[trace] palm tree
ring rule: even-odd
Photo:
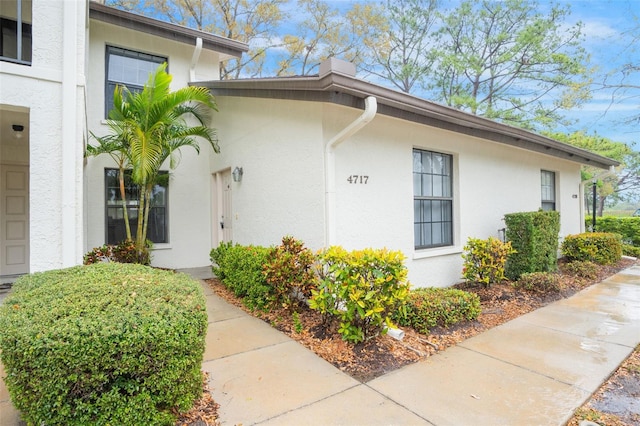
[[[102,154],[108,154],[118,166],[118,175],[122,206],[127,240],[132,240],[132,238],[128,214],[125,185],[125,173],[129,165],[127,140],[122,137],[123,132],[122,125],[123,122],[115,119],[110,119],[107,123],[111,129],[112,133],[108,135],[101,137],[96,136],[92,131],[91,136],[98,141],[98,146],[88,144],[86,150],[86,156],[96,156]],[[122,97],[121,91],[117,86],[114,101]]]
[[[125,167],[130,167],[132,180],[139,188],[138,213],[138,225],[136,231],[135,244],[139,259],[143,259],[147,249],[146,242],[151,193],[154,186],[158,181],[162,164],[169,160],[169,169],[174,169],[178,163],[180,148],[187,146],[199,151],[198,137],[206,140],[215,152],[219,152],[215,131],[206,125],[209,113],[216,108],[214,99],[206,88],[190,86],[171,92],[170,85],[172,78],[166,71],[166,64],[162,64],[149,77],[148,81],[141,92],[135,93],[131,92],[125,87],[118,86],[114,94],[114,108],[109,114],[108,123],[112,131],[111,135],[97,139],[100,145],[92,150],[110,153],[119,165],[122,177]],[[121,193],[124,202],[124,182],[121,177]],[[188,117],[196,120],[198,124],[192,125],[187,122]]]

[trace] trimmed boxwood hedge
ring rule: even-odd
[[[188,410],[202,391],[201,363],[204,350],[207,319],[205,300],[199,283],[185,275],[132,264],[100,263],[24,276],[15,283],[13,290],[0,308],[0,357],[6,369],[6,383],[13,403],[29,424],[100,425],[174,424],[176,418],[171,409]]]

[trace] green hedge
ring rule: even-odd
[[[273,288],[267,283],[263,268],[272,249],[260,246],[243,246],[229,242],[222,243],[216,248],[210,251],[210,255],[213,265],[212,269],[215,275],[237,296],[242,298],[245,305],[252,309],[266,309],[274,298]]]
[[[614,233],[620,234],[625,242],[636,247],[640,247],[640,217],[609,217],[605,216],[596,218],[596,228],[597,232]],[[591,221],[589,221],[587,225],[591,225]]]
[[[585,233],[572,235],[568,235],[564,240],[562,244],[562,251],[564,256],[570,261],[589,261],[601,264],[610,264],[618,262],[622,256],[622,242],[619,234],[609,233]]]
[[[475,320],[481,312],[480,301],[479,297],[475,294],[452,288],[419,288],[410,291],[407,299],[403,305],[394,313],[393,320],[403,326],[409,326],[421,333],[428,334],[430,329],[437,326],[446,327],[464,321]]]
[[[556,271],[557,267],[558,238],[560,227],[560,214],[555,211],[537,211],[533,212],[514,213],[505,215],[504,219],[506,224],[506,239],[512,243],[512,248],[517,252],[510,255],[506,264],[505,275],[512,280],[517,280],[523,273]]]
[[[202,391],[201,363],[204,350],[207,319],[204,297],[199,283],[184,275],[131,264],[100,263],[91,265],[28,275],[18,280],[9,296],[0,308],[0,357],[6,369],[6,383],[13,403],[28,424],[71,425],[109,425],[175,424],[174,408],[186,412]]]

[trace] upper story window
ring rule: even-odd
[[[31,65],[32,55],[32,27],[30,23],[31,19],[31,2],[22,0],[0,0],[0,60],[26,65]]]
[[[414,236],[416,249],[437,247],[453,245],[453,180],[452,155],[414,149],[413,154],[414,218]]]
[[[114,91],[117,85],[126,86],[131,92],[136,93],[141,91],[149,78],[149,74],[154,72],[159,64],[167,62],[167,58],[163,57],[110,46],[107,46],[106,57],[106,74],[105,97],[105,116],[108,116],[109,111],[113,108],[113,97]]]
[[[556,195],[555,172],[542,170],[541,173],[541,206],[542,210],[547,211],[551,211],[556,210]]]

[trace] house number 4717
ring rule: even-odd
[[[351,184],[367,184],[368,182],[369,176],[363,175],[352,175],[348,176],[347,181]]]

